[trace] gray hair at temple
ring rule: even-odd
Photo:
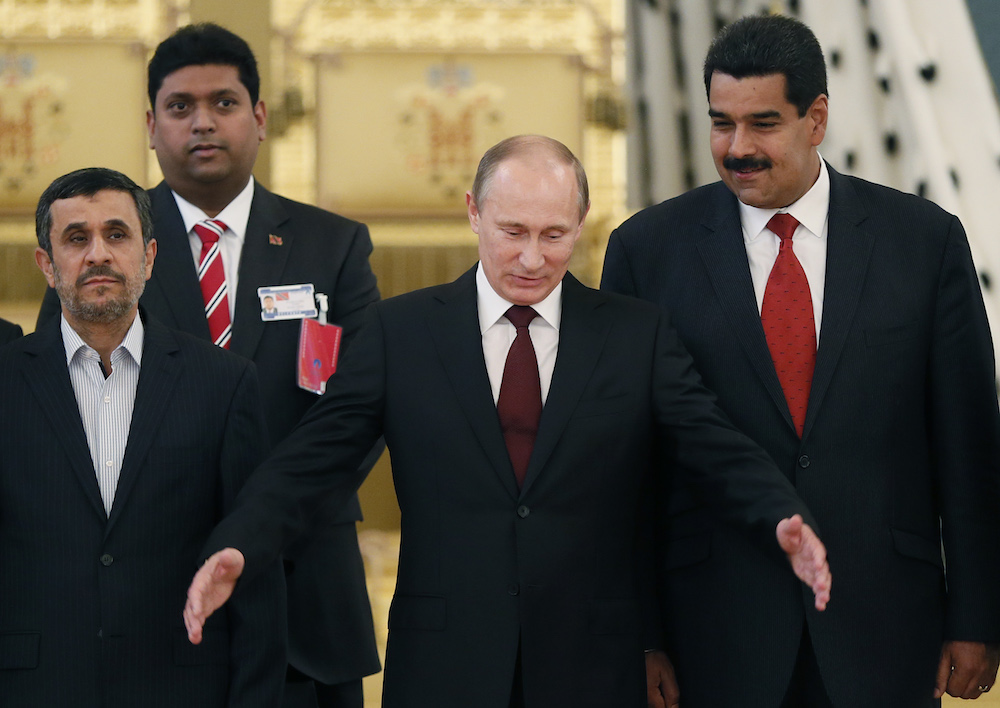
[[[137,210],[141,226],[144,245],[148,245],[153,236],[153,224],[151,203],[148,194],[126,175],[111,169],[98,167],[78,169],[62,176],[53,181],[42,194],[37,205],[35,217],[36,237],[39,245],[52,257],[52,247],[50,238],[52,225],[51,205],[57,200],[80,196],[92,196],[101,191],[107,190],[125,192],[131,195]]]
[[[518,135],[503,140],[486,151],[479,163],[471,192],[473,201],[479,208],[488,196],[493,176],[502,162],[516,156],[533,153],[540,148],[546,150],[561,163],[572,167],[575,173],[578,186],[579,216],[581,222],[585,218],[590,205],[588,180],[584,169],[578,158],[562,143],[552,138],[540,135]]]

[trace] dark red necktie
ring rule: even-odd
[[[198,273],[211,338],[216,345],[228,349],[231,337],[231,317],[229,307],[226,281],[219,242],[220,237],[227,227],[221,220],[205,220],[194,225],[194,230],[202,242]]]
[[[767,281],[761,312],[762,325],[777,375],[785,396],[796,431],[802,437],[816,357],[816,334],[813,305],[806,275],[793,251],[792,237],[799,222],[789,214],[780,213],[774,215],[766,226],[781,239],[779,253]]]
[[[503,434],[519,489],[523,484],[536,437],[542,408],[540,382],[536,355],[527,326],[538,314],[529,306],[512,306],[505,315],[516,328],[516,336],[507,355],[497,406],[498,414]]]

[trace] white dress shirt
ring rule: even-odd
[[[480,262],[476,275],[478,312],[482,337],[483,352],[495,404],[498,400],[507,355],[516,335],[516,329],[505,316],[506,311],[513,305],[495,292],[486,277]],[[538,315],[530,324],[528,330],[537,358],[540,380],[542,404],[546,401],[554,369],[558,347],[561,306],[562,282],[544,300],[532,306]]]
[[[128,440],[141,364],[145,329],[138,314],[122,342],[111,354],[111,374],[105,377],[99,353],[86,344],[64,317],[61,317],[61,328],[70,378],[85,432],[106,513],[110,514]]]
[[[221,220],[228,227],[219,240],[220,250],[228,292],[227,293],[231,320],[234,318],[238,280],[238,270],[254,193],[254,180],[252,176],[245,188],[215,217],[209,217],[198,207],[185,200],[175,192],[172,192],[187,231],[196,268],[200,263],[202,241],[194,231],[194,225],[209,218]]]
[[[830,184],[829,175],[825,162],[820,158],[820,174],[813,186],[796,202],[784,209],[761,209],[739,202],[740,218],[759,313],[762,306],[768,278],[776,260],[780,246],[780,238],[765,226],[775,213],[787,212],[797,219],[800,223],[793,235],[793,250],[805,273],[808,281],[813,305],[817,339],[819,344],[824,293],[830,195]]]

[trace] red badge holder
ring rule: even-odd
[[[319,304],[319,319],[304,318],[301,322],[298,355],[298,386],[303,389],[321,395],[325,392],[327,380],[336,370],[342,331],[342,326],[327,324],[328,299],[325,294],[316,293],[316,298]]]

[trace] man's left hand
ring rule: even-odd
[[[1000,645],[961,641],[946,641],[943,646],[938,671],[934,697],[939,698],[945,694],[958,698],[974,699],[986,692],[994,685],[1000,661]]]
[[[776,535],[780,546],[787,555],[795,575],[814,591],[816,609],[821,611],[825,609],[830,597],[832,578],[827,560],[825,547],[812,529],[805,523],[800,515],[796,514],[779,522],[776,528]]]

